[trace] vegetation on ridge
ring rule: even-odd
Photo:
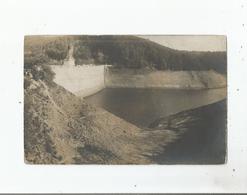
[[[226,52],[206,52],[180,51],[166,47],[145,39],[134,36],[115,36],[111,35],[97,36],[91,36],[80,35],[76,36],[29,36],[25,37],[25,55],[24,62],[25,66],[28,66],[36,64],[62,64],[66,58],[68,51],[70,45],[74,45],[74,51],[73,55],[77,64],[110,64],[116,67],[141,68],[147,68],[162,70],[214,70],[220,73],[226,73],[226,65],[227,63]]]
[[[226,52],[204,52],[182,51],[177,50],[169,48],[148,40],[133,36],[79,36],[76,46],[83,46],[89,48],[88,52],[88,56],[91,55],[95,62],[100,64],[104,63],[113,65],[116,67],[140,68],[144,68],[148,67],[160,70],[209,70],[211,69],[221,73],[226,73]],[[85,53],[81,53],[80,55],[78,54],[74,57],[80,58],[84,58]]]

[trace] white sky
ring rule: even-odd
[[[147,36],[138,36],[147,39],[168,47],[179,50],[198,51],[226,51],[226,37],[224,36],[218,36],[210,35],[212,36],[206,35],[188,35],[183,36],[177,35],[176,36],[170,35],[165,36],[161,35],[151,35]]]

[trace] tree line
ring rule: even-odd
[[[96,64],[100,64],[104,63],[111,64],[117,67],[138,68],[143,68],[147,67],[152,68],[159,70],[214,70],[221,73],[226,73],[227,59],[226,52],[203,52],[181,51],[169,48],[139,37],[129,36],[81,36],[76,46],[76,47],[83,48],[73,57],[78,58],[92,58]]]

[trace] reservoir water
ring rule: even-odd
[[[86,97],[86,101],[92,104],[103,108],[119,117],[124,119],[129,122],[141,127],[145,127],[149,126],[152,122],[161,117],[163,117],[180,112],[186,110],[198,107],[219,101],[226,97],[226,88],[214,89],[199,90],[167,89],[161,89],[119,88],[105,88],[99,92],[90,96]]]

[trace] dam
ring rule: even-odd
[[[97,65],[89,64],[75,65],[75,61],[73,54],[74,47],[70,44],[68,55],[63,64],[64,65],[50,65],[55,75],[54,82],[55,82],[74,94],[81,97],[86,97],[94,94],[105,88],[140,88],[151,89],[155,88],[164,89],[209,89],[222,88],[226,87],[226,76],[219,73],[213,70],[203,71],[180,71],[158,70],[153,70],[142,68],[143,69],[115,68],[110,65]]]
[[[85,97],[93,94],[105,88],[104,76],[104,72],[106,65],[88,66],[90,65],[72,66],[68,66],[64,65],[60,66],[56,65],[52,65],[51,67],[55,74],[54,82],[58,84],[74,94],[81,97]]]
[[[104,74],[105,68],[108,65],[96,65],[98,66],[90,65],[75,65],[75,60],[73,56],[73,53],[74,49],[73,45],[70,45],[69,48],[68,56],[67,57],[64,61],[63,65],[51,65],[52,70],[55,74],[54,82],[58,84],[77,96],[84,97],[91,95],[105,88],[105,84],[104,80],[105,78]]]

